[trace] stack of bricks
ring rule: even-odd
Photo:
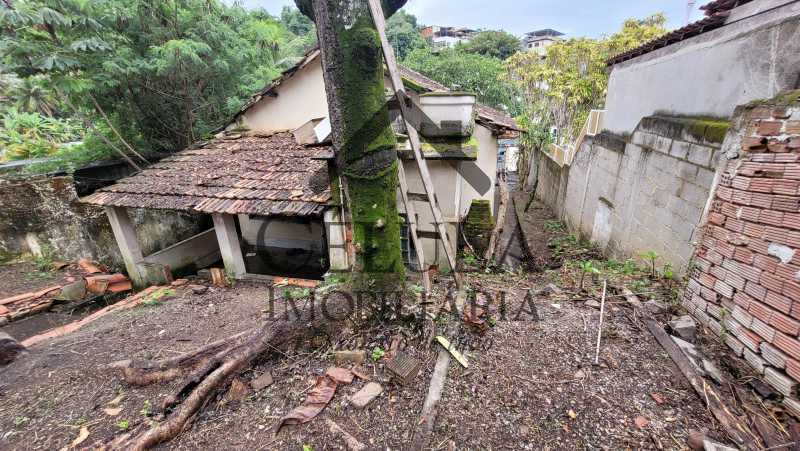
[[[739,155],[724,164],[697,248],[689,282],[684,295],[684,305],[692,315],[720,336],[735,353],[745,359],[767,382],[784,395],[784,405],[791,412],[800,417],[800,269],[800,102],[796,91],[769,102],[739,108],[733,123],[742,125],[730,134],[722,149],[729,155]]]

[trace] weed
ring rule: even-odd
[[[372,352],[371,357],[374,363],[378,361],[385,355],[385,351],[380,347],[375,347]]]
[[[562,222],[558,221],[546,221],[544,225],[545,230],[549,232],[557,232],[565,230],[565,226]]]
[[[478,259],[474,253],[470,250],[465,250],[462,255],[462,259],[465,264],[469,266],[476,266],[478,263]]]
[[[17,427],[21,426],[29,422],[31,418],[24,416],[16,416],[14,420],[14,425]]]
[[[594,264],[590,261],[583,261],[578,264],[581,270],[581,277],[579,286],[579,290],[582,291],[584,287],[585,277],[588,274],[595,275],[600,274],[600,270],[594,266]]]
[[[174,289],[164,288],[151,293],[145,300],[141,302],[141,305],[146,306],[156,306],[160,305],[163,298],[168,297],[175,296],[176,293]]]
[[[43,245],[40,249],[40,255],[35,258],[33,262],[39,272],[51,272],[54,268],[53,264],[54,258],[54,252],[53,248],[49,245]]]
[[[649,283],[647,281],[639,279],[640,280],[636,280],[631,283],[631,287],[634,293],[642,293],[646,291],[649,287]]]
[[[150,417],[152,414],[152,409],[151,404],[149,400],[145,400],[143,407],[140,412],[140,414],[146,417]]]
[[[622,270],[623,274],[627,275],[631,275],[638,271],[638,267],[637,263],[633,260],[631,259],[627,259],[629,260],[626,260],[622,268]]]
[[[116,425],[121,431],[125,431],[129,429],[130,428],[130,424],[128,420],[122,420],[118,422],[117,421]]]
[[[652,250],[644,253],[642,256],[644,259],[649,261],[651,265],[651,278],[656,279],[656,261],[660,258],[659,254]]]
[[[313,446],[305,444],[303,446],[303,451],[314,451],[314,450]]]
[[[283,290],[283,298],[291,300],[297,300],[306,299],[310,296],[311,292],[310,288],[288,287]]]

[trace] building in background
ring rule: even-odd
[[[564,34],[552,29],[544,29],[527,33],[522,40],[522,45],[525,50],[535,52],[541,56],[545,56],[547,47],[548,47],[554,43],[559,41]]]
[[[426,41],[432,46],[434,50],[445,48],[451,48],[456,46],[457,44],[469,42],[478,32],[469,28],[459,27],[451,27],[429,26],[422,29],[421,34]]]

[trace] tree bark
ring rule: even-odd
[[[383,57],[380,39],[365,0],[296,0],[297,7],[316,22],[321,51],[324,75],[338,169],[345,179],[353,224],[353,239],[357,254],[357,270],[366,273],[369,278],[381,280],[387,284],[397,283],[404,277],[404,266],[400,245],[400,219],[397,212],[398,161],[396,151],[396,138],[391,126],[385,94]],[[390,15],[405,4],[405,0],[383,0],[385,13]]]

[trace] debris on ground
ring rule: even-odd
[[[24,352],[25,348],[21,345],[12,337],[4,332],[0,331],[0,366],[4,366],[9,364],[15,360],[17,356]]]
[[[668,323],[670,333],[675,336],[676,336],[689,343],[695,343],[696,339],[696,322],[688,315],[684,315]]]
[[[383,387],[379,384],[375,382],[369,382],[360,390],[349,398],[350,403],[354,406],[360,409],[363,409],[379,396],[383,393]]]
[[[266,372],[252,381],[250,384],[254,391],[260,391],[272,385],[274,381],[271,372]]]
[[[468,366],[468,362],[466,358],[453,346],[447,338],[441,336],[437,336],[436,341],[449,352],[452,356],[459,364],[465,368],[469,367]]]
[[[346,362],[353,363],[359,365],[365,362],[366,358],[366,351],[355,351],[344,350],[340,351],[334,351],[334,362],[340,364]]]
[[[309,422],[325,409],[335,395],[337,387],[341,380],[334,379],[331,375],[326,373],[318,378],[316,384],[307,397],[304,403],[281,418],[275,428],[275,434],[278,434],[284,426],[301,424]]]

